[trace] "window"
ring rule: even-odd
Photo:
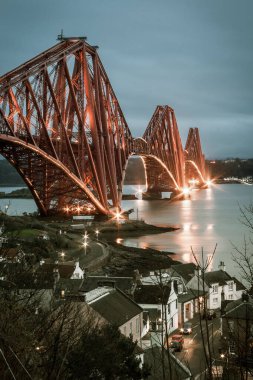
[[[233,291],[233,282],[229,282],[231,283],[228,283],[228,289],[229,291]]]
[[[179,301],[175,300],[175,307],[177,310],[178,306],[178,302]]]
[[[171,311],[170,309],[172,308],[170,308],[170,304],[168,304],[167,309],[169,315]]]
[[[233,298],[233,294],[229,294],[228,297],[229,300],[232,300]]]
[[[213,298],[213,303],[215,303],[213,304],[218,303],[218,298],[216,297],[217,298]]]
[[[212,292],[214,293],[218,293],[218,284],[214,285],[212,285]]]

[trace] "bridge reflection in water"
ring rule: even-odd
[[[147,187],[147,196],[159,196],[161,191],[171,191],[175,194],[182,194],[192,180],[197,181],[200,187],[206,185],[205,162],[202,152],[198,129],[190,129],[185,148],[183,150],[174,110],[167,105],[157,107],[142,138],[134,139],[128,126],[104,68],[97,52],[97,47],[89,45],[84,38],[72,38],[62,38],[61,42],[13,70],[0,77],[0,152],[17,170],[30,190],[41,215],[101,214],[110,215],[120,211],[122,192],[122,186],[128,159],[133,153],[142,156],[146,171]]]

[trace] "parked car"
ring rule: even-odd
[[[192,324],[189,322],[185,322],[183,326],[183,327],[180,328],[180,332],[183,334],[191,334],[192,332]]]
[[[207,319],[210,320],[216,318],[216,314],[215,310],[211,309],[207,309],[207,310],[203,312],[202,317],[203,319]]]
[[[169,349],[173,351],[174,352],[178,352],[182,351],[183,347],[183,343],[179,341],[174,340],[174,342],[172,339],[169,345]]]
[[[184,343],[184,339],[182,335],[178,334],[176,334],[171,337],[171,341],[174,341],[179,342],[183,344]]]

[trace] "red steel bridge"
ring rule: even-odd
[[[157,107],[142,138],[133,138],[108,77],[97,52],[97,47],[89,45],[84,38],[62,38],[61,42],[4,75],[0,77],[0,152],[16,169],[30,190],[42,216],[57,215],[96,214],[112,215],[120,210],[124,175],[129,157],[134,154],[141,156],[146,169],[147,193],[155,193],[160,191],[169,190],[176,194],[181,194],[192,179],[198,180],[200,186],[205,184],[205,160],[202,152],[198,129],[190,129],[185,149],[183,149],[178,129],[174,110],[168,106]]]

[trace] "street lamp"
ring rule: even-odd
[[[62,251],[60,254],[61,257],[64,262],[65,253]]]
[[[86,252],[88,244],[87,241],[84,241],[83,245],[84,247],[85,256],[86,256]]]
[[[88,236],[86,229],[83,237],[85,242],[87,242],[88,238],[89,234]]]
[[[98,237],[99,231],[97,228],[95,231],[96,237],[97,242],[98,241]]]

